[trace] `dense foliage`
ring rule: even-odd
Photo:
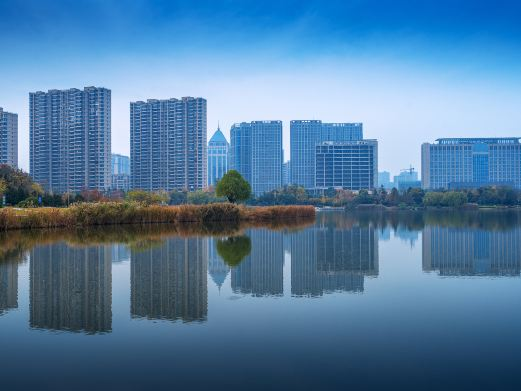
[[[216,189],[216,195],[219,197],[226,197],[229,202],[233,203],[237,202],[244,201],[250,198],[251,194],[251,187],[249,183],[244,179],[238,171],[234,170],[230,170],[221,178],[217,184]]]

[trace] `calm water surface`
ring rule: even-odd
[[[191,233],[156,230],[141,231],[118,228],[76,233],[10,233],[0,238],[0,386],[2,390],[29,389],[247,389],[417,389],[521,390],[521,217],[516,213],[397,213],[389,215],[325,212],[318,215],[314,225],[287,229],[247,229],[229,236],[195,236]]]

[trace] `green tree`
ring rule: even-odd
[[[249,183],[244,179],[238,171],[234,170],[229,170],[221,179],[217,184],[216,189],[216,195],[219,197],[226,197],[230,203],[234,203],[247,200],[251,195],[251,187]]]
[[[227,265],[234,267],[238,265],[244,258],[250,254],[251,250],[251,240],[248,236],[245,235],[241,236],[237,236],[231,237],[224,239],[219,239],[216,244],[217,250],[218,253]]]

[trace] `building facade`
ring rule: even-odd
[[[291,171],[290,165],[290,161],[287,161],[283,163],[282,172],[282,182],[283,186],[288,186],[290,183],[290,169]]]
[[[352,190],[372,189],[377,186],[378,170],[378,149],[376,140],[360,140],[362,141],[340,142],[324,142],[316,145],[316,168],[315,170],[316,174],[315,189],[341,188]]]
[[[18,166],[18,115],[13,113],[5,112],[0,106],[0,164],[6,164],[17,169]]]
[[[252,140],[252,128],[250,123],[246,123],[233,124],[230,131],[231,144],[230,149],[230,168],[239,172],[243,177],[247,181],[251,184],[252,159],[251,158],[252,148],[251,144]]]
[[[114,190],[128,191],[130,187],[130,158],[127,156],[116,154],[112,154],[111,172],[112,176],[111,183],[111,188]]]
[[[229,144],[219,127],[208,143],[208,147],[207,151],[208,155],[208,186],[215,186],[228,170],[229,154]]]
[[[252,121],[254,122],[237,124],[233,125],[231,129],[231,167],[236,170],[250,183],[253,193],[257,195],[282,187],[282,168],[283,160],[282,137],[282,121]]]
[[[54,193],[79,192],[85,189],[102,191],[110,189],[111,175],[111,91],[105,88],[87,87],[83,90],[75,89],[30,93],[30,173],[34,181],[38,183],[46,190]]]
[[[393,184],[390,179],[390,172],[386,171],[384,171],[378,173],[378,187],[382,187],[385,189],[391,189],[393,186]]]
[[[510,186],[521,189],[521,144],[518,138],[511,138],[454,138],[438,139],[436,144],[424,143],[422,147],[422,187],[426,189],[448,189],[475,188],[490,185],[499,185]]]
[[[191,191],[204,188],[207,184],[207,101],[202,98],[185,97],[181,99],[156,100],[152,98],[146,102],[139,101],[130,103],[131,149],[131,188],[151,191],[166,190],[186,190]]]
[[[292,160],[290,179],[291,183],[297,185],[310,189],[314,188],[315,182],[315,148],[318,143],[329,141],[355,141],[363,139],[363,127],[362,123],[323,123],[319,120],[294,120],[290,122],[290,142],[291,162]]]

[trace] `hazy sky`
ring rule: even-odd
[[[284,121],[285,157],[289,158],[289,121],[293,119],[319,119],[329,122],[363,122],[365,137],[379,140],[379,170],[390,170],[394,175],[410,164],[420,170],[420,143],[442,137],[471,136],[521,136],[521,1],[400,0],[288,1],[166,1],[80,0],[62,1],[0,0],[0,107],[19,114],[19,158],[21,167],[28,170],[28,95],[31,91],[100,85],[112,89],[112,151],[129,154],[129,101],[200,95],[208,100],[208,138],[219,123],[227,138],[232,122],[275,119]]]

